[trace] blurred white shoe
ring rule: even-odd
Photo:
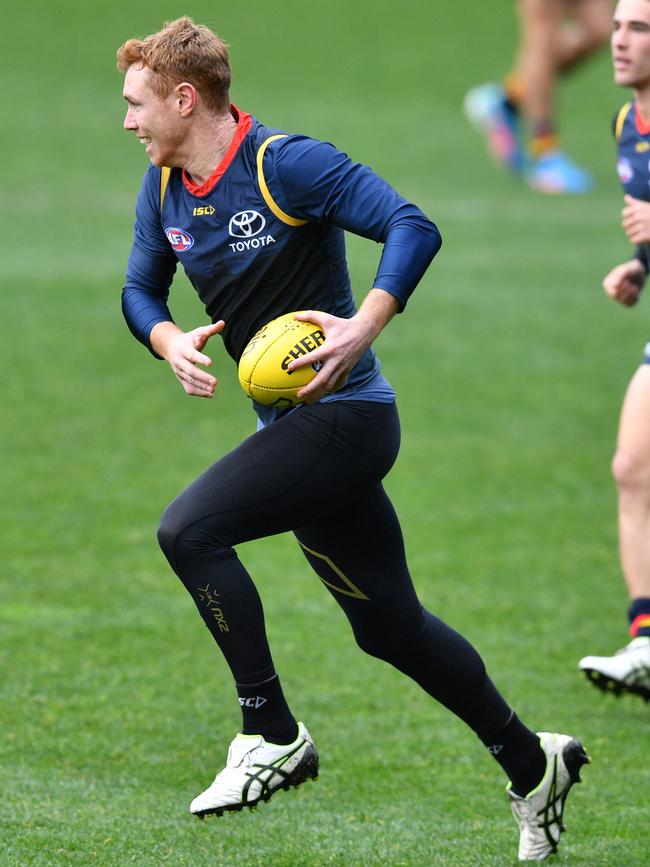
[[[579,667],[593,684],[601,690],[612,693],[617,696],[626,693],[636,694],[650,701],[650,637],[642,636],[636,638],[612,656],[587,656],[580,660]]]

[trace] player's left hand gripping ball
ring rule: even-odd
[[[238,367],[239,381],[246,395],[258,403],[270,406],[294,406],[300,404],[295,394],[316,376],[320,365],[316,363],[291,370],[287,369],[290,362],[312,352],[324,343],[326,336],[322,328],[316,323],[296,320],[297,311],[279,317],[266,324],[253,336],[243,351]]]

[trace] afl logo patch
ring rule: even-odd
[[[254,210],[247,210],[236,213],[232,216],[229,223],[229,234],[234,237],[241,238],[249,238],[259,234],[264,228],[266,222],[264,216]]]
[[[179,253],[185,252],[191,248],[194,244],[194,238],[188,233],[181,229],[174,227],[169,227],[165,229],[165,233],[169,242],[174,250]]]
[[[632,179],[634,173],[630,162],[625,158],[620,158],[617,162],[617,170],[620,181],[624,184],[629,183]]]

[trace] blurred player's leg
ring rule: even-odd
[[[509,100],[502,85],[491,82],[473,88],[465,95],[464,108],[469,119],[486,138],[489,151],[496,160],[514,172],[520,172],[524,166],[524,152],[520,139],[520,123],[519,112]]]
[[[585,193],[592,187],[591,176],[578,166],[561,150],[555,120],[555,91],[561,64],[575,63],[579,54],[575,41],[565,48],[563,60],[558,55],[558,46],[562,44],[564,34],[566,7],[564,0],[519,0],[521,38],[519,51],[513,75],[518,81],[521,95],[519,107],[524,117],[527,130],[529,162],[526,169],[526,179],[533,188],[546,193]]]
[[[541,192],[556,194],[580,194],[589,191],[593,185],[591,175],[571,159],[561,148],[555,120],[555,91],[560,78],[592,55],[607,41],[611,28],[611,11],[608,0],[518,0],[519,40],[512,69],[501,84],[491,83],[471,89],[465,99],[465,109],[470,119],[486,137],[489,148],[498,161],[523,175],[530,186]]]
[[[587,656],[579,662],[580,667],[597,687],[618,694],[630,692],[650,700],[650,424],[650,363],[645,363],[637,370],[628,387],[621,412],[617,448],[612,467],[618,491],[619,542],[622,569],[631,602],[628,614],[632,641],[613,657]]]
[[[595,54],[609,41],[612,31],[612,0],[565,0],[566,14],[559,37],[556,43],[556,67],[561,74],[565,74]]]

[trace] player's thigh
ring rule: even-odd
[[[357,491],[376,483],[388,470],[394,459],[399,442],[399,430],[394,408],[377,404],[358,405],[352,402],[335,402],[299,408],[250,437],[214,464],[189,486],[172,505],[186,524],[199,522],[222,543],[229,545],[290,530],[304,522],[307,515],[316,519],[337,509],[356,495]]]
[[[636,464],[650,465],[650,364],[642,364],[637,370],[629,383],[624,399],[620,417],[617,446],[617,451],[625,455]]]

